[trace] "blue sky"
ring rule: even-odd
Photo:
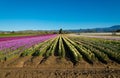
[[[120,24],[120,0],[0,0],[0,30],[51,30],[63,28],[64,29],[79,29],[81,28],[86,29],[84,28],[108,27],[113,25]]]

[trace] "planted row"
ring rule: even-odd
[[[1,56],[0,54],[0,59],[2,59],[10,57],[17,55],[18,55],[22,52],[26,51],[26,49],[30,48],[29,51],[32,51],[32,48],[34,48],[34,45],[38,44],[42,42],[51,38],[55,37],[57,35],[47,35],[43,36],[30,38],[21,39],[17,40],[13,40],[2,42],[0,42],[0,50]]]
[[[97,58],[102,57],[99,53],[97,53],[94,52],[86,47],[82,45],[80,45],[64,36],[65,35],[60,35],[55,38],[50,40],[43,43],[42,43],[36,47],[34,48],[30,48],[21,54],[21,56],[26,56],[30,55],[35,56],[41,56],[45,58],[46,59],[50,56],[56,56],[60,58],[64,58],[69,59],[75,64],[80,61],[84,59],[86,61],[91,64],[93,64]],[[101,60],[106,62],[106,59],[102,58],[104,59]],[[98,56],[96,55],[98,54]]]
[[[88,38],[78,37],[74,38],[70,37],[69,38],[76,42],[80,45],[84,45],[85,47],[89,49],[93,52],[94,52],[94,53],[97,57],[101,57],[99,60],[106,62],[107,60],[107,57],[112,60],[118,62],[116,63],[120,63],[120,50],[114,50],[116,49],[111,47],[110,46],[114,45],[112,44],[109,44],[109,46],[108,45],[107,43],[109,42],[110,43],[112,42],[113,43],[115,42],[117,44],[115,45],[114,43],[115,48],[116,47],[119,49],[120,49],[119,46],[120,43],[117,41],[115,41],[107,40],[109,41],[103,39],[97,39],[99,40],[92,38],[94,39]],[[106,60],[106,61],[104,60],[105,58]],[[98,41],[100,40],[100,42]]]
[[[95,39],[91,39],[91,42],[90,39],[85,38],[73,37],[68,36],[67,38],[67,36],[62,34],[50,39],[50,40],[45,41],[36,45],[30,46],[32,47],[27,48],[21,52],[20,57],[31,56],[44,57],[42,58],[47,59],[51,56],[55,56],[61,59],[64,58],[71,61],[74,64],[76,64],[84,60],[85,61],[91,64],[94,64],[96,62],[101,62],[105,64],[109,63],[111,60],[116,62],[119,63],[120,61],[120,57],[119,52],[114,52],[117,51],[113,49],[111,50],[110,46],[105,46],[106,42],[107,42],[109,41],[104,42],[105,41],[99,41],[104,43],[103,44],[105,45],[103,45],[99,43],[98,44],[96,43],[100,40]],[[11,54],[11,56],[15,54],[17,55],[17,53],[15,49],[13,52],[10,52],[9,57]],[[17,50],[23,49],[22,48],[22,47],[18,49]],[[118,47],[116,44],[115,47]],[[2,55],[1,53],[0,55]]]

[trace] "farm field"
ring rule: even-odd
[[[119,78],[120,70],[120,41],[118,40],[110,40],[95,38],[90,38],[82,36],[72,34],[58,34],[60,35],[54,34],[50,34],[52,35],[46,35],[31,37],[16,38],[10,38],[4,39],[0,41],[0,78],[49,78],[102,78],[100,77],[109,78]]]
[[[99,36],[114,36],[112,32],[108,32],[104,33],[100,32],[102,33],[97,32],[99,33],[78,33],[82,35],[86,35]],[[120,33],[118,32],[117,31],[115,36],[120,36]]]
[[[3,37],[16,37],[17,36],[18,37],[29,36],[36,35],[34,34],[27,34],[23,33],[25,34],[17,33],[5,33],[7,34],[0,33],[0,38]]]
[[[86,37],[97,38],[107,39],[112,40],[120,40],[120,33],[112,34],[114,33],[78,33],[80,34],[76,34],[78,35]]]

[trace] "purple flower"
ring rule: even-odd
[[[38,36],[24,37],[20,38],[22,37],[18,38],[17,36],[17,40],[15,37],[15,39],[13,38],[11,39],[10,37],[10,41],[8,37],[7,40],[1,41],[0,42],[0,52],[1,50],[4,54],[5,53],[7,52],[3,50],[10,49],[13,51],[21,47],[24,47],[22,48],[26,49],[36,44],[40,44],[39,43],[54,37],[57,35],[53,34],[50,34],[52,35],[46,35]]]

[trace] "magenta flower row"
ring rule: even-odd
[[[5,40],[0,42],[0,51],[7,49],[10,49],[15,50],[19,48],[20,47],[24,46],[24,48],[28,48],[34,45],[49,39],[54,37],[57,35],[53,34],[50,34],[52,35],[47,35],[37,36],[33,37],[35,36],[31,37],[33,36],[29,37],[22,38],[24,37],[20,38],[20,39],[16,37],[15,39],[13,38],[12,40],[11,37],[9,41],[8,38],[5,42]],[[16,40],[16,38],[17,38],[17,39]]]

